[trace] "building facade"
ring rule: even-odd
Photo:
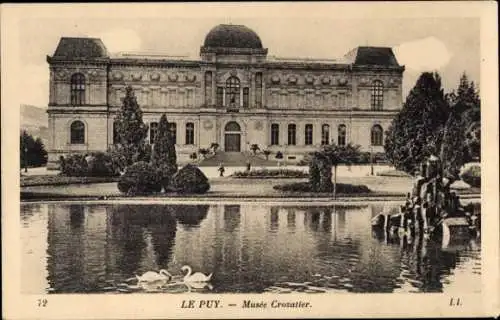
[[[391,48],[375,47],[357,47],[338,60],[287,59],[268,56],[259,36],[249,28],[239,25],[218,25],[209,31],[200,50],[200,60],[195,60],[151,54],[126,54],[110,55],[99,38],[61,38],[54,55],[46,57],[50,67],[49,122],[50,137],[48,145],[49,166],[55,167],[59,158],[74,153],[87,153],[107,150],[114,142],[113,120],[120,107],[127,86],[132,86],[143,113],[143,119],[150,127],[148,139],[152,144],[161,114],[166,113],[175,137],[178,157],[182,162],[200,148],[208,148],[213,143],[218,143],[222,152],[248,152],[252,143],[276,153],[280,150],[288,161],[299,161],[306,153],[333,142],[340,145],[350,143],[359,144],[364,151],[383,152],[384,132],[402,105],[402,78],[405,67],[399,65]]]

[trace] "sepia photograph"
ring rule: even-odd
[[[85,319],[319,317],[498,316],[498,229],[498,45],[496,6],[494,2],[306,3],[242,3],[233,3],[2,5],[2,276],[6,298],[4,319]]]

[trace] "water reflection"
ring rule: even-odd
[[[38,206],[22,205],[23,258],[31,263],[23,266],[23,271],[33,276],[23,283],[23,291],[32,293],[49,292],[69,293],[74,292],[185,292],[189,290],[209,290],[207,285],[202,288],[187,288],[182,282],[181,267],[186,264],[191,266],[194,272],[215,273],[210,283],[213,292],[325,292],[329,291],[358,292],[444,292],[458,283],[466,281],[468,285],[464,290],[477,290],[480,286],[480,246],[476,241],[444,245],[423,238],[383,234],[372,231],[370,218],[389,208],[378,206],[330,206],[316,207],[241,205],[70,205],[38,204]],[[175,281],[165,286],[146,289],[135,284],[123,284],[130,278],[150,270],[164,269],[174,274]],[[35,243],[46,243],[46,250],[35,247]]]

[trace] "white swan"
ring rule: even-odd
[[[190,266],[186,265],[181,268],[182,271],[188,270],[187,274],[183,277],[184,282],[193,283],[208,282],[210,281],[213,274],[214,273],[210,273],[208,276],[202,273],[198,272],[191,274],[192,270]]]
[[[167,270],[163,269],[161,269],[158,273],[153,271],[149,271],[145,273],[141,276],[136,275],[138,282],[146,282],[165,281],[169,280],[173,277],[172,276]]]

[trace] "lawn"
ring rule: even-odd
[[[40,175],[24,176],[24,175],[20,177],[20,187],[35,186],[53,186],[73,184],[89,184],[93,183],[114,182],[118,181],[118,177],[71,177],[59,175]]]

